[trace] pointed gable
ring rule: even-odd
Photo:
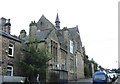
[[[55,29],[55,27],[43,14],[37,23],[37,25],[38,29],[42,29],[51,28]]]
[[[38,30],[37,33],[37,42],[45,41],[53,29],[40,29],[42,30]]]
[[[78,28],[79,27],[72,27],[74,28],[70,28],[68,29],[69,33],[69,37],[72,39],[76,39],[75,40],[77,43],[77,47],[78,51],[81,51],[82,45],[82,43],[80,35]]]

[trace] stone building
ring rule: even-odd
[[[10,33],[11,27],[10,19],[6,19],[2,17],[1,19],[0,17],[0,83],[3,82],[19,82],[24,80],[24,78],[22,77],[20,77],[22,72],[21,73],[20,66],[21,53],[20,50],[21,42],[16,36],[12,36]]]
[[[45,47],[47,49],[47,53],[48,53],[54,56],[49,62],[49,66],[50,65],[48,70],[47,75],[52,71],[58,71],[60,76],[60,79],[76,80],[82,78],[84,78],[84,57],[83,53],[82,44],[80,36],[80,32],[79,31],[78,26],[70,28],[65,27],[61,29],[60,26],[60,22],[58,14],[57,15],[55,22],[55,25],[53,24],[43,15],[41,17],[38,21],[39,22],[32,21],[29,26],[29,36],[27,37],[23,37],[21,36],[26,34],[24,32],[20,34],[21,39],[32,38],[32,40],[36,41],[38,45],[37,47],[40,48]],[[47,79],[49,79],[49,76],[47,76],[46,75]],[[24,40],[27,41],[29,40]]]

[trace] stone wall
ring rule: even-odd
[[[3,62],[2,67],[2,73],[3,75],[7,75],[6,71],[7,73],[7,65],[9,64],[13,65],[13,75],[16,76],[20,76],[22,72],[21,72],[20,68],[21,70],[20,66],[21,54],[20,47],[21,49],[21,43],[17,41],[10,39],[6,37],[2,36],[2,58]],[[10,57],[8,54],[9,50],[8,52],[9,47],[9,43],[13,43],[14,45],[14,50],[13,57]]]
[[[84,63],[82,55],[80,52],[77,52],[77,79],[84,78]]]

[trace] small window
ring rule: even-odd
[[[9,48],[8,55],[13,57],[14,49],[14,44],[10,43],[9,46]]]
[[[73,53],[73,42],[74,41],[70,40],[70,53],[74,54]]]
[[[41,22],[40,24],[42,27],[43,22]]]
[[[7,68],[7,76],[13,76],[13,66],[12,65],[8,65]]]
[[[66,65],[62,64],[61,69],[64,70],[65,70],[65,66]]]

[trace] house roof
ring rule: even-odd
[[[38,19],[37,25],[38,29],[40,29],[51,28],[55,29],[55,27],[43,14],[39,20]]]
[[[78,27],[71,27],[73,28],[68,28],[69,36],[71,39],[75,39],[77,41],[78,45],[77,47],[80,52],[80,47],[82,47],[82,43],[81,38],[79,32]]]
[[[42,30],[38,30],[37,33],[37,42],[44,41],[45,41],[45,40],[48,36],[52,30],[53,29],[40,29]]]
[[[16,41],[21,42],[21,40],[13,36],[8,33],[1,30],[0,31],[0,35],[1,35],[8,38]]]
[[[77,32],[79,33],[79,31],[77,27],[71,27],[73,28],[68,28],[68,32],[73,35],[74,34]]]
[[[67,45],[66,45],[64,40],[66,39],[64,39],[63,30],[57,30],[57,32],[56,32],[60,45],[61,49],[65,50],[66,52],[67,50]]]

